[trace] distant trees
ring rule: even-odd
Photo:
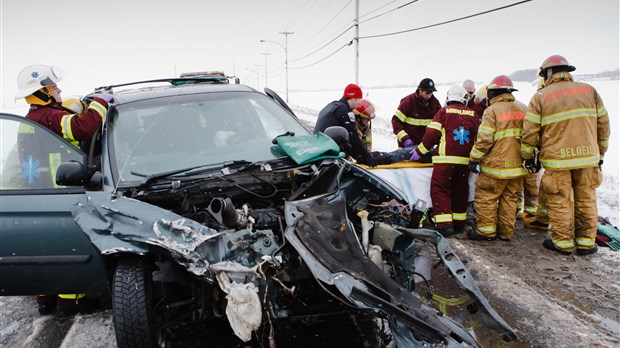
[[[510,79],[514,82],[518,81],[519,82],[531,82],[535,80],[537,78],[538,74],[538,70],[536,69],[527,69],[523,70],[519,70],[514,72],[509,75]]]
[[[526,69],[524,70],[519,70],[512,73],[509,76],[513,82],[519,81],[520,82],[532,82],[537,78],[538,74],[538,69]],[[588,79],[594,78],[613,79],[618,79],[620,76],[620,69],[616,69],[616,70],[600,72],[595,74],[589,74],[585,75],[577,74],[573,73],[573,76],[577,77],[579,76]]]

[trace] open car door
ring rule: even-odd
[[[0,286],[3,295],[19,295],[69,293],[100,293],[106,291],[107,287],[104,264],[101,255],[74,220],[71,210],[76,207],[80,199],[86,199],[84,188],[58,186],[55,179],[56,170],[62,161],[76,161],[87,163],[85,154],[43,126],[21,116],[0,114],[1,145],[0,152]]]

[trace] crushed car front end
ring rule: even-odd
[[[238,338],[248,342],[262,325],[273,329],[273,322],[352,311],[370,313],[387,321],[398,347],[422,346],[426,344],[479,346],[465,327],[432,308],[412,290],[417,243],[435,244],[438,257],[492,325],[507,341],[516,338],[511,328],[495,313],[445,240],[433,231],[408,228],[411,207],[400,191],[370,172],[332,154],[301,162],[291,157],[275,139],[283,135],[303,147],[302,154],[318,147],[309,133],[293,115],[263,95],[242,86],[229,85],[210,89],[184,85],[163,91],[151,90],[119,97],[106,122],[102,145],[102,190],[88,192],[72,213],[93,244],[114,264],[112,292],[118,346],[143,346],[162,345],[169,330],[182,321],[226,317]]]

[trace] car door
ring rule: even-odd
[[[0,295],[19,295],[65,293],[100,293],[106,291],[107,285],[104,263],[100,254],[74,220],[71,209],[86,198],[84,187],[61,187],[55,183],[55,172],[61,162],[73,160],[85,163],[86,155],[46,128],[26,118],[14,115],[0,114],[1,145],[0,150]]]

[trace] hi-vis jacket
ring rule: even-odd
[[[79,141],[83,141],[91,139],[95,132],[102,124],[107,111],[108,103],[102,99],[96,98],[90,103],[88,108],[81,116],[70,112],[63,108],[60,102],[55,103],[44,106],[36,105],[32,105],[26,117],[48,128],[68,141],[75,146],[79,147]]]
[[[398,108],[391,120],[393,129],[393,133],[397,136],[399,147],[403,147],[403,142],[407,139],[411,139],[414,144],[420,144],[425,133],[426,127],[430,123],[438,110],[441,109],[441,105],[434,95],[427,101],[419,98],[416,92],[405,97],[401,100]]]
[[[610,131],[608,114],[599,95],[593,87],[587,84],[574,82],[570,74],[566,72],[560,72],[553,75],[546,83],[546,87],[538,91],[531,99],[524,124],[524,128],[521,149],[521,156],[526,159],[532,157],[534,148],[540,145],[539,159],[545,168],[553,170],[566,170],[591,167],[595,167],[607,150]]]
[[[481,173],[491,177],[502,179],[511,179],[527,174],[521,163],[520,149],[521,141],[522,127],[526,114],[526,108],[524,104],[517,102],[512,94],[504,93],[491,99],[491,105],[484,112],[475,145],[470,154],[470,159],[475,162],[479,162]]]
[[[460,103],[452,103],[441,109],[436,113],[431,123],[426,127],[426,131],[422,141],[415,151],[422,155],[427,154],[434,145],[439,144],[438,148],[432,158],[433,164],[456,164],[467,165],[469,161],[469,154],[474,142],[478,128],[479,121],[475,111]]]

